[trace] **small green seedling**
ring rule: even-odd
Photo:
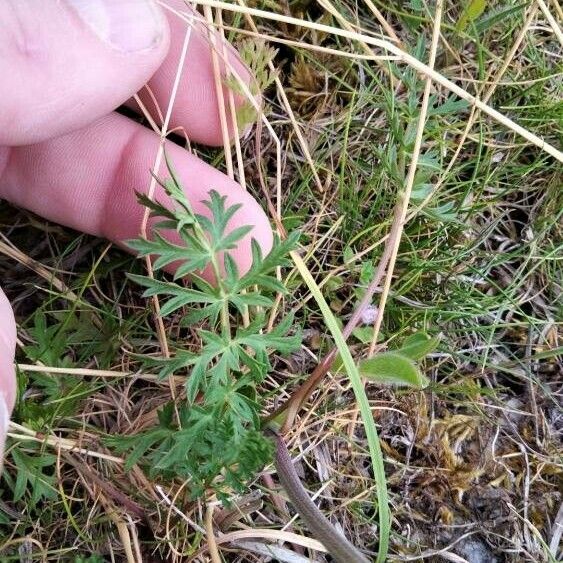
[[[284,318],[271,330],[267,330],[267,314],[274,303],[274,296],[285,289],[275,276],[276,269],[287,264],[286,256],[297,244],[298,234],[294,233],[281,242],[277,237],[269,254],[264,257],[258,243],[253,240],[251,245],[252,263],[249,270],[241,275],[230,253],[251,231],[249,225],[230,229],[229,224],[239,211],[240,205],[228,205],[226,196],[211,190],[209,201],[204,202],[208,212],[205,216],[194,212],[175,173],[169,164],[170,179],[162,184],[173,205],[152,201],[141,195],[141,202],[151,210],[151,216],[158,219],[151,240],[140,238],[127,243],[141,256],[153,256],[155,272],[171,267],[175,270],[173,281],[132,274],[131,279],[145,287],[144,297],[161,297],[161,316],[182,315],[181,325],[195,328],[200,342],[191,342],[192,351],[172,342],[173,356],[147,359],[144,364],[159,370],[160,376],[186,375],[185,398],[168,404],[159,412],[159,425],[139,435],[115,441],[115,447],[129,453],[127,467],[140,462],[147,467],[150,475],[176,476],[189,480],[192,496],[199,496],[207,489],[212,489],[224,500],[232,490],[242,490],[249,479],[272,459],[273,444],[261,431],[260,415],[264,407],[258,388],[272,368],[270,360],[273,353],[286,354],[299,347],[301,338],[290,316]],[[212,283],[203,278],[203,271],[216,282]],[[184,281],[186,275],[191,279],[187,286]]]

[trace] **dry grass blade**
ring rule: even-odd
[[[165,117],[160,132],[160,141],[153,168],[153,173],[147,193],[147,197],[152,200],[156,189],[157,181],[156,177],[158,176],[164,154],[164,146],[169,130],[169,125],[184,66],[192,31],[192,22],[190,19],[188,22],[176,73]],[[155,320],[160,346],[165,357],[169,357],[170,353],[165,329],[160,314],[160,305],[158,296],[154,296],[152,300],[155,314]],[[147,239],[147,228],[149,216],[149,210],[145,209],[141,227],[141,235]],[[151,257],[147,257],[145,261],[148,277],[154,277]],[[170,392],[174,393],[173,387]]]
[[[4,235],[0,233],[0,235],[4,240],[0,241],[0,252],[37,273],[41,277],[51,284],[62,294],[67,297],[70,301],[74,302],[78,301],[78,296],[73,292],[56,276],[56,272],[50,270],[18,249],[6,239]]]
[[[395,32],[391,25],[389,24],[380,11],[371,0],[364,0],[365,3],[369,8],[383,28],[388,35],[390,39],[397,43],[398,46],[402,47],[402,43],[400,39]]]
[[[427,78],[422,98],[415,139],[404,190],[399,196],[398,208],[394,220],[396,226],[387,243],[391,248],[389,260],[382,293],[374,324],[374,329],[369,349],[368,356],[372,356],[375,351],[385,308],[390,289],[402,234],[403,231],[418,165],[428,111],[430,95],[432,86],[432,80]],[[435,9],[433,30],[428,65],[432,70],[435,64],[441,24],[443,5],[443,0],[437,0]]]
[[[257,538],[268,539],[271,541],[280,541],[302,546],[309,549],[322,552],[327,552],[321,543],[313,539],[290,532],[266,529],[254,528],[255,529],[241,530],[228,533],[216,538],[218,544],[230,543],[242,539],[248,539]]]
[[[293,128],[304,154],[318,189],[321,194],[325,189],[321,181],[307,143],[303,135],[301,128],[298,124],[282,84],[275,70],[274,64],[270,61],[268,64],[269,69],[274,75],[274,79],[277,90],[283,102],[284,108],[287,112]],[[249,14],[244,14],[253,32],[257,34],[258,32],[256,25]],[[239,5],[244,8],[243,0],[237,0]]]
[[[218,49],[214,27],[213,15],[210,7],[204,6],[204,14],[208,24],[208,31],[211,48],[211,54],[214,79],[215,91],[218,102],[218,108],[220,123],[225,159],[227,174],[230,178],[234,178],[233,162],[229,134],[229,130],[227,122],[227,115],[224,100],[222,78],[219,63]]]
[[[561,28],[545,3],[544,0],[536,0],[537,5],[539,6],[542,12],[546,18],[549,24],[561,45],[563,45],[563,32]]]
[[[376,39],[356,32],[341,29],[326,25],[297,19],[292,17],[247,7],[241,7],[223,2],[212,0],[197,0],[197,4],[243,13],[274,20],[293,25],[304,27],[358,41],[383,49],[399,57],[405,63],[476,107],[500,123],[561,162],[563,162],[563,153],[543,139],[539,137],[474,96],[445,77],[388,41]]]
[[[282,238],[298,229],[302,236],[285,269],[272,270],[271,287],[249,286],[240,304],[220,311],[234,337],[261,316],[257,337],[275,335],[281,318],[294,317],[288,335],[297,347],[265,350],[258,386],[236,396],[255,409],[254,419],[270,416],[283,425],[299,479],[316,507],[362,553],[388,552],[392,561],[444,560],[458,563],[555,561],[561,558],[561,443],[563,382],[560,316],[563,200],[561,194],[560,102],[563,12],[558,1],[439,3],[330,0],[286,3],[202,0],[205,10],[163,0],[158,3],[177,24],[175,85],[191,55],[190,29],[209,53],[208,86],[219,98],[218,116],[224,140],[222,147],[191,146],[183,128],[170,129],[170,112],[184,95],[179,91],[165,101],[147,89],[141,117],[121,112],[155,133],[154,149],[175,141],[243,186],[268,212]],[[294,563],[331,559],[314,530],[294,509],[266,452],[238,484],[231,478],[251,457],[235,455],[212,479],[198,479],[198,471],[234,445],[234,439],[206,451],[209,433],[194,441],[185,384],[196,371],[190,361],[205,356],[204,335],[223,336],[227,327],[196,316],[205,305],[187,303],[161,318],[129,276],[148,272],[121,249],[1,205],[0,267],[2,288],[13,306],[18,326],[16,360],[18,391],[0,486],[0,560],[165,561],[279,560]],[[398,352],[422,334],[439,345],[414,364],[428,386],[422,390],[361,380],[367,349]],[[258,79],[249,84],[234,72],[226,37]],[[167,273],[155,273],[153,282],[175,285]],[[197,292],[199,284],[182,283],[179,292]],[[203,411],[207,394],[203,391],[192,404]],[[232,503],[218,510],[224,494]],[[232,135],[248,126],[252,135]]]
[[[24,372],[30,372],[47,373],[65,375],[73,375],[87,377],[116,378],[136,378],[153,382],[162,380],[156,375],[121,371],[92,369],[88,368],[65,368],[41,365],[21,364],[17,364],[18,369]],[[178,376],[172,376],[172,380],[179,385],[184,382],[185,378]]]
[[[74,440],[66,439],[51,435],[47,435],[30,430],[12,421],[9,424],[8,436],[15,440],[24,441],[30,441],[42,444],[46,444],[54,448],[74,452],[96,458],[120,464],[124,463],[125,459],[100,452],[80,447]]]
[[[272,557],[281,563],[308,563],[312,560],[308,557],[304,557],[286,548],[280,547],[274,544],[269,544],[257,542],[245,541],[232,542],[232,544],[243,551],[248,551],[271,558]]]

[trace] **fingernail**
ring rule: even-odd
[[[9,425],[9,411],[4,397],[2,393],[0,393],[0,470],[1,470],[3,463],[5,443]]]
[[[165,27],[164,16],[153,0],[67,0],[82,20],[95,32],[98,37],[116,49],[125,52],[136,52],[150,49],[158,44],[163,36]]]

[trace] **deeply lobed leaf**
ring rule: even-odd
[[[296,247],[299,235],[295,232],[282,242],[276,236],[271,252],[265,257],[255,239],[251,241],[252,263],[247,273],[241,277],[235,261],[229,253],[252,230],[248,225],[229,230],[229,224],[240,209],[240,205],[228,205],[226,197],[211,190],[209,201],[204,202],[211,217],[195,214],[172,168],[169,165],[170,179],[161,183],[172,202],[171,206],[141,199],[157,220],[153,238],[130,241],[128,245],[141,255],[153,257],[155,271],[174,265],[176,273],[172,282],[134,274],[128,276],[145,288],[144,297],[161,296],[161,316],[182,314],[180,327],[193,326],[199,340],[197,353],[183,350],[181,344],[170,358],[150,358],[145,361],[146,367],[158,367],[161,378],[177,373],[186,376],[186,399],[179,404],[166,406],[159,415],[160,426],[121,441],[120,449],[129,452],[128,467],[135,463],[146,464],[151,474],[174,475],[190,480],[193,494],[197,496],[209,486],[224,498],[230,488],[238,490],[271,458],[272,444],[260,433],[260,413],[262,409],[258,387],[271,368],[270,358],[273,353],[287,354],[299,347],[301,339],[299,331],[292,331],[293,317],[286,317],[268,333],[266,312],[274,305],[273,293],[286,291],[276,276],[277,269],[287,264],[287,253]],[[206,268],[224,272],[214,285],[206,282],[198,274]],[[191,287],[175,280],[191,274]],[[176,232],[173,243],[166,238],[172,231]],[[242,320],[248,318],[252,321],[246,327]]]

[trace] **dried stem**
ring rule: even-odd
[[[219,8],[266,18],[339,36],[356,41],[362,41],[370,45],[387,51],[396,55],[405,63],[476,107],[500,123],[561,162],[563,162],[563,152],[485,103],[413,56],[405,52],[391,42],[386,40],[379,39],[363,34],[330,26],[257,9],[239,6],[215,0],[197,0],[197,4]]]
[[[296,472],[289,452],[281,436],[275,435],[276,444],[275,463],[279,479],[286,492],[302,518],[316,538],[323,544],[335,560],[340,563],[368,563],[369,560],[334,527],[313,502],[304,488]]]
[[[213,512],[214,508],[212,504],[209,504],[206,512],[205,519],[206,536],[208,545],[209,552],[211,559],[212,563],[221,563],[221,559],[219,551],[213,529]]]

